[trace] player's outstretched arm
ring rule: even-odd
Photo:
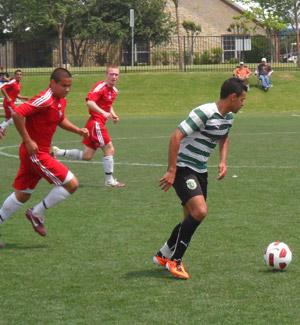
[[[88,129],[84,128],[80,128],[75,125],[65,117],[60,123],[59,126],[63,129],[73,133],[75,133],[79,135],[84,137],[88,137],[89,136],[89,132]]]

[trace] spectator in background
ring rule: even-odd
[[[272,68],[271,67],[267,62],[266,58],[262,58],[261,61],[261,62],[257,67],[257,69],[255,74],[257,74],[259,79],[260,79],[262,86],[262,87],[266,92],[271,87],[270,78],[270,77],[273,72]]]
[[[233,76],[243,81],[243,82],[247,87],[249,91],[250,88],[249,83],[249,79],[252,73],[250,69],[243,63],[245,62],[240,62],[239,66],[236,67],[233,73]]]

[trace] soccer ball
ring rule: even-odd
[[[266,249],[264,255],[264,259],[266,264],[270,269],[275,270],[285,270],[288,266],[292,260],[292,253],[290,249],[287,244],[284,243],[279,241],[275,241],[275,242],[270,243]]]

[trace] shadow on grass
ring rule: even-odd
[[[286,268],[285,270],[265,269],[260,269],[258,272],[265,274],[283,274],[287,272]]]
[[[11,243],[6,243],[4,247],[1,247],[0,251],[5,250],[24,250],[31,249],[29,250],[36,249],[45,249],[49,247],[46,245],[26,245]]]
[[[132,271],[125,274],[124,277],[126,279],[134,279],[132,280],[139,278],[158,278],[166,280],[169,280],[173,281],[180,280],[173,277],[172,276],[167,270],[163,269],[145,269],[147,270]]]
[[[119,187],[121,188],[109,186],[105,186],[103,182],[103,185],[102,183],[94,184],[84,183],[80,183],[80,188],[100,188],[104,190],[119,190],[119,191],[123,189],[126,189],[126,185],[125,187]]]
[[[80,188],[101,188],[99,187],[105,188],[104,185],[100,184],[94,184],[84,183],[80,183]]]

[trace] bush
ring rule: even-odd
[[[264,57],[270,58],[271,54],[270,41],[266,36],[259,35],[257,36],[253,36],[251,39],[251,51],[245,51],[244,54],[244,61],[248,63],[255,63],[260,62],[261,58]]]
[[[168,65],[170,64],[170,60],[169,55],[167,51],[156,51],[158,52],[153,52],[151,56],[151,64],[154,65]]]
[[[175,65],[179,63],[179,53],[176,51],[171,51],[170,54],[171,64]]]
[[[153,52],[151,56],[151,64],[154,65],[160,65],[161,63],[161,53],[159,52]]]
[[[195,55],[194,64],[218,64],[222,63],[222,56],[223,52],[222,48],[213,48],[210,53],[207,49],[201,55],[197,54]]]
[[[212,55],[211,59],[212,63],[213,63],[217,64],[222,63],[222,59],[223,49],[218,47],[219,48],[213,48],[212,51]]]
[[[212,62],[210,52],[207,50],[205,50],[201,55],[199,60],[200,62],[200,64],[211,64]]]
[[[231,58],[225,61],[225,63],[232,64],[238,64],[239,62],[238,58],[233,58],[235,57]]]
[[[161,52],[162,58],[162,65],[169,65],[170,63],[169,55],[167,51],[163,51]]]
[[[197,53],[194,55],[193,64],[196,65],[200,65],[201,63],[201,57],[199,53]]]

